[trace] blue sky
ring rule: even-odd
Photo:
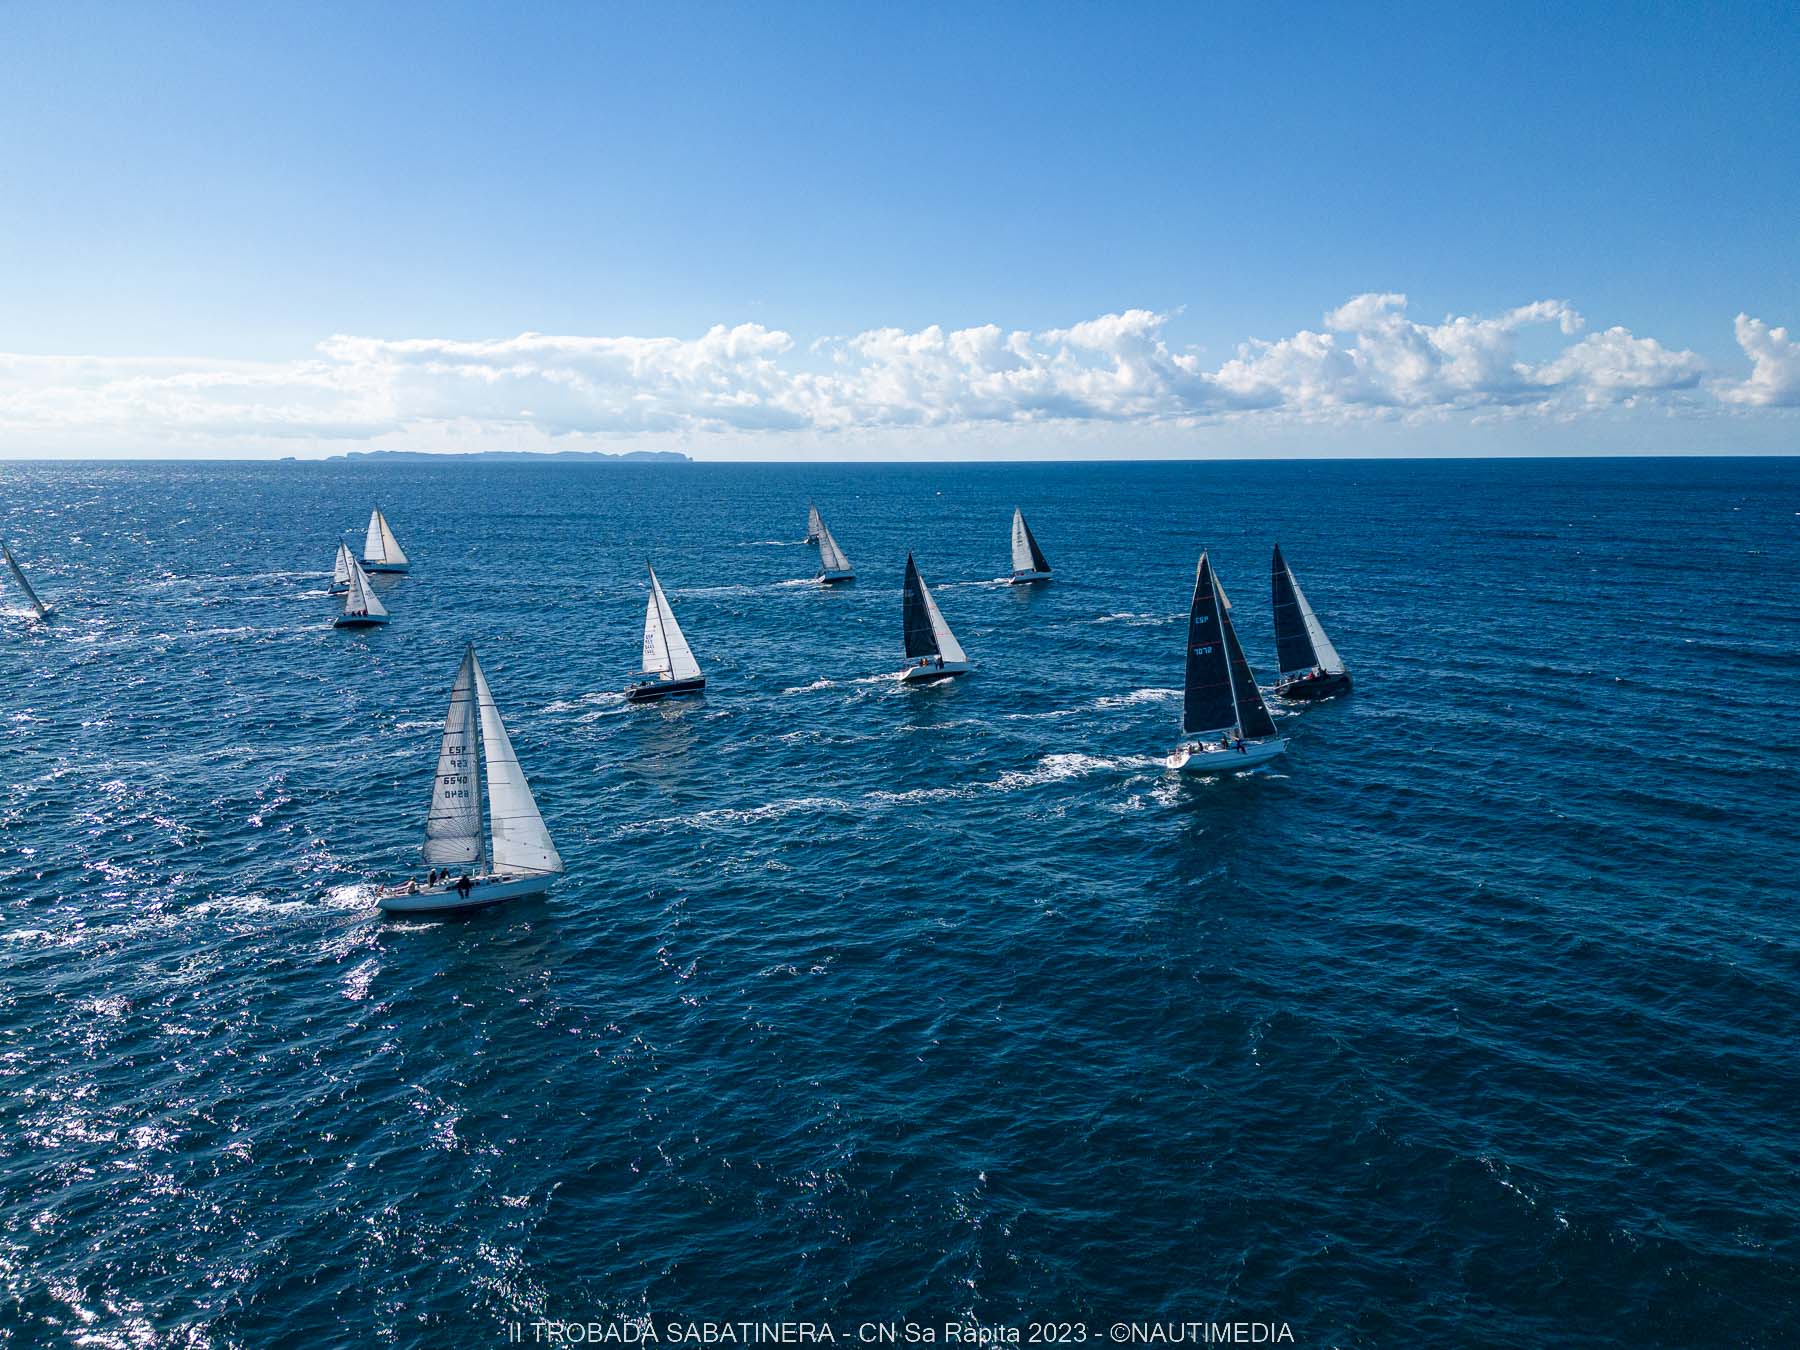
[[[1780,328],[1800,324],[1800,10],[1790,6],[1261,6],[1239,12],[1193,5],[10,5],[0,62],[0,453],[327,454],[377,443],[435,448],[669,445],[712,456],[1340,452],[1795,450],[1800,351]],[[951,338],[993,325],[999,342]],[[572,340],[517,346],[524,332]]]

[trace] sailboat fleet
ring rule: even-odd
[[[432,869],[424,884],[414,881],[380,894],[379,907],[395,914],[451,913],[547,893],[564,868],[524,775],[473,647],[468,647],[455,677],[441,742],[421,853]],[[1236,773],[1268,764],[1288,749],[1237,637],[1231,604],[1207,552],[1199,557],[1187,621],[1180,741],[1167,762],[1178,771],[1206,774]],[[1272,558],[1271,591],[1279,668],[1273,696],[1285,702],[1312,702],[1350,691],[1350,675],[1277,545]],[[644,620],[641,669],[623,696],[638,705],[705,691],[706,678],[652,565]],[[906,661],[895,677],[905,685],[936,684],[968,673],[973,667],[909,552],[902,585],[902,644]],[[370,573],[405,573],[411,565],[379,507],[371,513],[361,559],[341,541],[334,561],[331,592],[344,596],[340,628],[385,624],[390,617],[370,578]],[[1020,509],[1014,508],[1010,542],[1010,586],[1038,586],[1052,579],[1052,568]],[[819,550],[818,584],[832,585],[855,580],[854,568],[814,505],[809,505],[805,541]],[[9,570],[41,616],[48,614],[4,543],[0,547]]]

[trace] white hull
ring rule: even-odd
[[[1285,737],[1267,740],[1244,742],[1241,749],[1221,746],[1216,743],[1182,745],[1169,759],[1170,767],[1192,773],[1232,773],[1247,770],[1269,762],[1285,752],[1289,741]]]
[[[475,879],[466,900],[454,885],[441,885],[409,894],[402,892],[379,896],[378,903],[383,912],[407,914],[438,914],[473,911],[527,896],[548,894],[557,878],[556,873],[520,876],[483,877]]]
[[[1024,571],[1013,573],[1010,579],[1010,585],[1025,585],[1050,581],[1052,573],[1045,571]]]
[[[948,678],[968,672],[972,668],[968,661],[933,661],[926,665],[911,665],[900,673],[899,677],[902,682],[917,683],[925,683]]]

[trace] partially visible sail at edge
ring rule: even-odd
[[[7,545],[0,543],[0,553],[4,554],[5,561],[15,581],[34,607],[40,620],[49,618],[50,610],[39,597],[26,578]]]
[[[497,869],[539,874],[563,872],[563,865],[530,790],[478,661],[470,660],[479,711],[482,746],[485,757],[488,804],[492,829],[491,863]]]
[[[643,644],[643,671],[677,681],[683,681],[700,678],[701,670],[689,644],[678,624],[653,567],[650,571],[651,591],[647,606]]]
[[[431,865],[477,862],[482,854],[481,781],[477,747],[477,710],[474,686],[475,655],[472,646],[466,652],[454,682],[441,745],[423,849],[423,860]]]
[[[1015,573],[1031,571],[1047,573],[1051,570],[1049,565],[1019,508],[1015,508],[1011,539],[1012,568]]]

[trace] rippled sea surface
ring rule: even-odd
[[[1286,1321],[1302,1346],[1792,1344],[1800,1337],[1800,917],[1796,881],[1800,461],[991,466],[13,465],[0,470],[0,527],[60,618],[35,627],[7,582],[0,625],[0,1345],[492,1345],[513,1318],[717,1317]],[[551,896],[454,922],[381,921],[374,886],[413,871],[450,679],[474,642],[570,874]],[[1278,539],[1357,679],[1352,697],[1281,718],[1293,748],[1274,770],[1210,783],[1172,775],[1185,610],[1199,549],[1211,548],[1253,662],[1269,680],[1268,548]],[[637,658],[650,558],[710,678],[703,701],[632,710],[618,696]],[[394,622],[367,634],[333,631],[328,566],[381,504],[415,566],[379,583]],[[946,686],[896,687],[907,549],[979,669]],[[1036,593],[999,586],[1013,505],[1023,506],[1058,578]],[[821,591],[799,536],[812,497],[860,572],[853,588]]]

